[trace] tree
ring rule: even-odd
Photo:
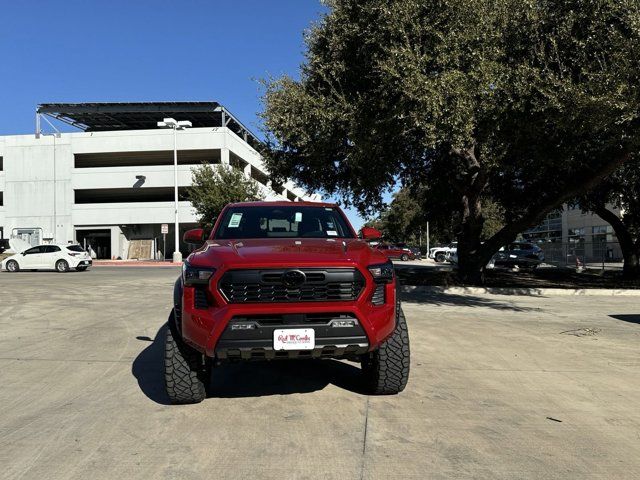
[[[623,276],[628,279],[640,279],[640,159],[636,155],[633,160],[625,164],[608,177],[589,194],[580,198],[578,202],[584,211],[591,211],[595,213],[612,226],[621,248],[624,260],[623,271]],[[620,217],[610,207],[617,207],[620,212]]]
[[[640,77],[640,8],[638,0],[567,0],[562,2],[515,0],[333,0],[328,2],[331,11],[306,35],[307,55],[298,81],[285,76],[267,83],[263,115],[265,129],[271,134],[265,154],[267,166],[276,177],[294,179],[311,189],[341,195],[365,213],[381,208],[382,193],[398,183],[431,189],[432,208],[457,216],[459,271],[464,281],[481,282],[484,267],[495,251],[563,203],[589,190],[626,161],[639,146]],[[481,244],[486,215],[482,205],[489,199],[504,211],[504,225]]]
[[[445,211],[441,209],[442,202],[433,202],[429,195],[433,194],[426,188],[409,189],[405,187],[395,193],[392,201],[373,222],[367,224],[382,231],[386,239],[395,242],[406,242],[417,243],[420,234],[426,235],[428,221],[431,244],[437,244],[448,243],[457,239],[458,235],[459,217],[458,212],[453,208]],[[492,237],[504,224],[504,213],[500,206],[490,199],[482,199],[485,221],[482,232],[481,240]],[[432,208],[433,204],[437,208]]]
[[[228,166],[221,165],[217,167],[205,163],[192,169],[192,186],[188,188],[188,195],[189,199],[200,218],[199,222],[203,227],[212,228],[215,219],[226,204],[235,202],[259,200],[263,198],[258,184],[252,179],[246,177],[242,171]]]
[[[384,238],[392,242],[405,242],[417,239],[420,234],[421,229],[426,231],[426,222],[418,203],[408,190],[402,189],[394,194],[394,198],[387,209],[383,211],[379,217]]]

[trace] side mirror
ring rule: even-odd
[[[188,244],[196,245],[200,246],[204,243],[206,238],[204,229],[199,228],[197,229],[192,229],[185,232],[183,237],[183,241]]]
[[[21,252],[22,256],[26,256],[26,251],[22,251],[24,252]]]
[[[378,239],[382,237],[382,233],[378,230],[374,228],[370,227],[363,227],[361,230],[361,237],[364,239]]]

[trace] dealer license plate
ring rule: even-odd
[[[315,333],[314,329],[276,329],[274,332],[274,350],[310,350],[315,348]]]

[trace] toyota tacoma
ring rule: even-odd
[[[184,236],[185,243],[200,245],[184,262],[182,274],[174,287],[174,307],[166,329],[165,350],[165,385],[170,400],[175,404],[196,403],[204,400],[212,366],[232,361],[335,358],[360,362],[365,386],[371,394],[397,394],[404,389],[408,381],[410,357],[407,325],[397,294],[393,265],[386,257],[358,237],[342,211],[335,204],[307,202],[247,202],[227,205],[218,217],[208,238],[202,229],[189,230]],[[369,229],[364,232],[364,238],[372,235]]]

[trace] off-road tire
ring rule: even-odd
[[[203,358],[202,354],[189,346],[180,338],[176,331],[174,319],[170,318],[166,330],[164,363],[165,369],[165,388],[172,404],[190,404],[202,402],[206,397],[206,389],[210,373],[210,362]]]
[[[400,259],[403,261],[408,261],[409,259],[408,255],[406,254],[402,254],[404,255],[401,255]]]
[[[399,304],[396,315],[396,327],[392,335],[376,350],[367,354],[362,357],[362,371],[364,376],[366,388],[370,393],[378,395],[388,395],[400,393],[405,387],[408,381],[410,368],[410,352],[408,330],[405,317]]]
[[[55,267],[56,271],[61,273],[68,272],[69,270],[69,265],[67,261],[63,260],[58,260],[55,265]]]
[[[437,263],[441,263],[445,262],[446,258],[446,255],[443,253],[437,253],[434,258]]]
[[[19,264],[14,260],[10,260],[6,263],[5,267],[8,272],[13,272],[11,273],[18,272],[20,269]]]

